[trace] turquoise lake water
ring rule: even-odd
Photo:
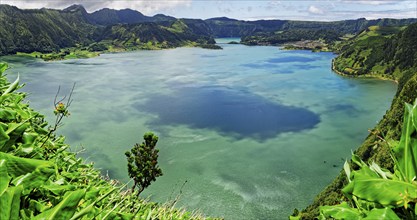
[[[142,194],[151,200],[160,202],[171,201],[180,195],[178,206],[192,210],[197,209],[205,215],[223,217],[227,219],[286,219],[295,208],[302,209],[339,173],[345,159],[349,158],[352,150],[356,149],[368,134],[368,129],[373,127],[389,107],[397,86],[391,82],[367,79],[348,79],[335,74],[330,69],[333,53],[313,53],[309,51],[284,51],[274,47],[249,47],[241,45],[220,44],[224,50],[208,50],[197,48],[181,48],[168,50],[105,54],[95,58],[49,62],[16,56],[0,58],[13,68],[6,72],[11,80],[20,72],[21,81],[28,84],[21,90],[29,93],[28,99],[32,107],[53,119],[53,99],[60,84],[62,94],[68,93],[73,83],[77,82],[70,112],[59,132],[65,135],[73,150],[87,149],[82,156],[113,177],[124,181],[128,180],[124,152],[142,140],[142,135],[147,131],[153,131],[161,138],[157,146],[160,150],[159,162],[164,174]]]

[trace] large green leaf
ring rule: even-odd
[[[7,95],[8,94],[14,91],[18,86],[20,78],[20,76],[18,75],[15,81],[11,84],[9,86],[6,90],[1,96]]]
[[[0,160],[5,160],[8,172],[9,175],[14,178],[14,177],[18,177],[26,174],[31,173],[37,169],[42,167],[47,168],[52,168],[54,163],[47,161],[34,159],[22,158],[1,152],[0,153]]]
[[[387,208],[381,209],[373,209],[368,213],[367,214],[366,218],[363,219],[365,220],[383,220],[387,219],[392,220],[400,220],[400,219],[391,208],[385,207]]]
[[[336,219],[347,219],[351,220],[360,219],[362,218],[361,213],[356,209],[349,207],[349,205],[345,202],[341,203],[341,204],[333,206],[321,206],[320,209],[320,218],[323,219],[333,218]]]
[[[0,196],[0,219],[2,220],[15,219],[19,219],[20,201],[20,196],[23,189],[23,187],[8,187],[6,191]]]
[[[4,128],[2,128],[4,127],[0,125],[0,151],[2,151],[2,150],[5,145],[9,140],[10,138],[8,134],[6,133]]]
[[[17,131],[17,133],[21,134],[31,125],[28,123],[29,119],[28,119],[18,123],[9,123],[8,128],[6,132],[6,134],[10,135],[11,134],[16,131]]]
[[[405,181],[410,182],[416,177],[417,173],[417,141],[412,134],[416,132],[416,128],[417,122],[415,122],[417,119],[417,108],[416,104],[412,105],[406,103],[405,106],[404,119],[401,138],[398,147],[394,148],[395,156],[397,160],[396,167],[402,173],[402,177]]]
[[[22,138],[22,139],[23,144],[32,144],[36,139],[39,135],[38,133],[34,132],[24,132]]]
[[[9,185],[11,178],[8,174],[7,171],[6,160],[2,159],[4,160],[0,160],[0,178],[0,196],[6,191]]]
[[[387,170],[382,168],[377,164],[374,162],[372,162],[370,166],[368,167],[380,176],[381,178],[386,179],[391,179],[393,178],[393,174]]]
[[[74,185],[68,185],[70,184],[62,185],[52,184],[48,184],[40,187],[42,188],[49,191],[55,195],[61,195],[68,191],[72,191],[76,189],[77,187]]]
[[[23,194],[26,195],[30,193],[34,188],[38,188],[45,184],[49,178],[54,172],[54,170],[47,167],[40,167],[36,169],[32,173],[28,173],[13,180],[13,184],[17,186],[20,185],[24,186],[24,189]]]
[[[7,109],[4,109],[0,108],[0,117],[2,120],[3,121],[8,121],[15,120],[16,118],[16,113],[17,115],[16,111]]]
[[[18,219],[19,215],[20,205],[21,201],[20,196],[21,198],[21,194],[24,188],[21,186],[16,186],[18,187],[13,187],[15,188],[13,196],[13,199],[11,205],[10,219]]]
[[[78,219],[85,215],[89,214],[93,209],[96,203],[100,202],[102,200],[108,196],[117,189],[115,188],[113,188],[99,198],[98,199],[94,199],[92,203],[87,206],[75,214],[71,219],[72,220]]]
[[[5,63],[0,63],[0,77],[1,77],[3,72],[8,68],[8,65]]]
[[[349,164],[346,160],[343,167],[344,169],[344,170],[349,182],[351,182],[351,172]]]
[[[391,205],[397,207],[403,206],[408,200],[404,198],[413,199],[417,199],[417,185],[398,180],[394,180],[378,178],[367,176],[360,173],[356,173],[354,180],[348,185],[352,185],[350,189],[352,194],[362,199],[369,201],[378,203],[386,206]]]
[[[61,202],[54,207],[36,216],[35,216],[34,220],[44,220],[65,219],[69,219],[73,216],[77,209],[80,200],[84,198],[86,191],[83,189],[75,191],[71,192],[70,192],[65,196]]]

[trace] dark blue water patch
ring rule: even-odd
[[[287,56],[285,57],[272,58],[266,61],[269,63],[285,63],[300,62],[304,63],[309,62],[313,62],[322,58],[318,57],[312,57],[294,56]]]
[[[223,135],[237,139],[250,138],[260,141],[275,137],[279,134],[285,132],[298,132],[307,129],[313,129],[320,121],[319,116],[307,109],[283,105],[272,102],[262,97],[244,91],[221,87],[188,87],[180,89],[169,95],[161,95],[159,94],[151,95],[145,104],[132,104],[139,111],[145,111],[159,116],[148,123],[152,126],[167,125],[186,125],[191,128],[202,129],[212,129]]]

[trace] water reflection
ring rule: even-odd
[[[275,137],[279,134],[285,132],[296,132],[301,130],[314,128],[320,121],[319,116],[307,109],[287,106],[272,102],[262,97],[242,91],[239,91],[224,87],[184,87],[176,91],[175,94],[167,95],[151,95],[145,104],[136,104],[135,107],[140,111],[146,111],[158,115],[158,117],[149,123],[156,125],[174,125],[183,124],[192,128],[205,129],[213,129],[224,135],[232,136],[237,139],[248,138],[252,138],[261,141],[266,139]]]

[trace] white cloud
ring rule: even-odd
[[[308,9],[308,11],[312,14],[317,14],[321,15],[324,14],[324,10],[320,8],[316,7],[318,6],[311,5]]]
[[[137,0],[133,1],[123,0],[78,0],[75,1],[61,0],[46,1],[42,0],[1,0],[1,4],[7,4],[14,5],[20,8],[39,8],[43,7],[50,8],[62,9],[67,7],[73,4],[80,4],[84,6],[88,12],[92,12],[102,8],[123,9],[128,8],[132,9],[137,10],[145,14],[151,14],[165,10],[168,10],[179,7],[190,7],[192,0],[166,0],[162,1],[158,0]]]
[[[109,8],[118,9],[130,8],[151,16],[155,14],[160,13],[177,17],[192,18],[206,18],[226,16],[238,19],[253,20],[257,18],[262,19],[272,18],[279,19],[304,20],[323,20],[327,21],[334,20],[354,19],[365,17],[369,19],[389,17],[394,18],[404,18],[417,17],[416,4],[416,0],[309,0],[311,1],[303,0],[0,0],[0,4],[9,4],[14,5],[20,8],[41,8],[43,7],[61,9],[65,8],[73,4],[81,4],[86,8],[89,13],[105,7]]]

